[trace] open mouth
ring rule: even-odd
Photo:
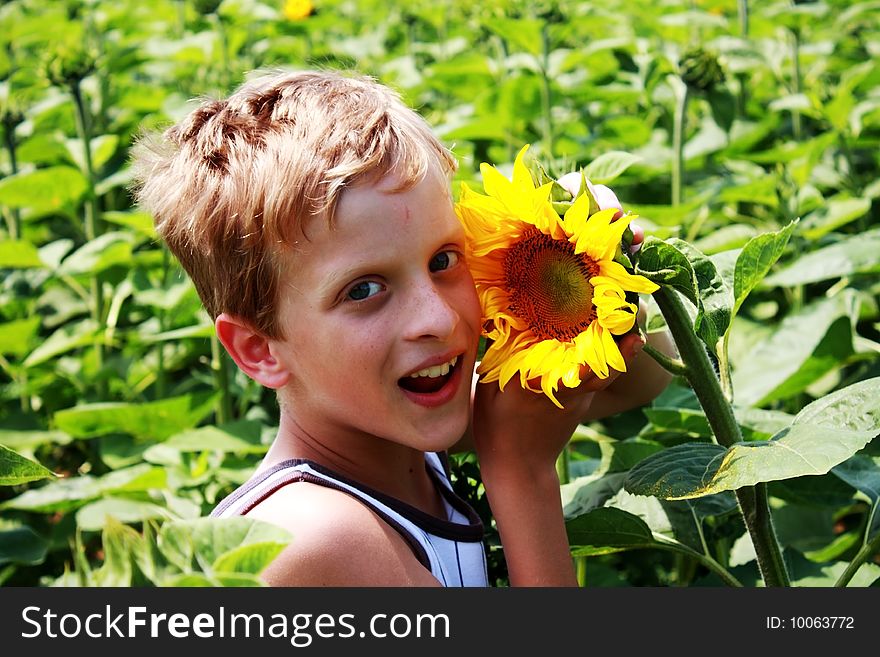
[[[415,393],[426,394],[439,392],[451,379],[461,359],[458,355],[447,362],[420,370],[398,380],[398,385],[405,390]]]

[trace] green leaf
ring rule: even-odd
[[[7,322],[0,324],[0,354],[11,354],[17,356],[21,356],[29,350],[32,342],[37,333],[41,321],[39,317],[35,317],[29,319]]]
[[[857,454],[831,470],[832,474],[867,496],[875,508],[872,524],[867,533],[870,538],[880,527],[880,514],[876,510],[880,504],[880,457]]]
[[[96,322],[89,320],[84,320],[80,322],[66,324],[56,331],[30,353],[23,363],[25,367],[33,367],[48,361],[56,356],[80,347],[92,344],[100,332]]]
[[[130,266],[132,259],[132,249],[133,237],[130,233],[116,232],[108,232],[88,242],[64,259],[59,270],[59,274],[66,275],[95,274],[117,265]]]
[[[487,21],[485,26],[510,44],[517,46],[522,50],[533,55],[539,55],[541,51],[542,38],[541,34],[543,24],[540,20],[522,18],[518,19],[497,17]]]
[[[613,181],[627,169],[634,164],[641,161],[642,157],[623,151],[605,151],[584,168],[583,174],[594,184],[607,184]]]
[[[727,451],[724,447],[713,443],[687,443],[674,446],[645,459],[630,471],[624,483],[624,488],[627,492],[637,495],[652,495],[661,499],[685,499],[699,496],[690,494],[704,485],[704,477],[714,475]]]
[[[67,205],[78,203],[88,188],[87,181],[80,171],[70,166],[56,166],[46,168],[22,172],[3,178],[0,182],[0,204],[13,208],[26,208],[36,215],[41,215],[56,211]]]
[[[153,220],[149,213],[138,211],[107,211],[102,214],[102,218],[107,222],[130,228],[143,235],[152,239],[156,238],[156,233]]]
[[[76,513],[77,526],[81,529],[87,531],[97,531],[106,527],[110,518],[122,523],[137,523],[153,519],[163,519],[173,518],[174,514],[164,507],[148,502],[130,499],[108,497],[82,506]]]
[[[613,507],[603,507],[591,511],[566,522],[566,529],[573,556],[583,556],[609,553],[627,549],[648,547],[657,545],[650,528],[642,519],[637,516]]]
[[[278,526],[251,518],[242,516],[230,518],[200,518],[193,520],[167,522],[161,528],[158,539],[160,550],[184,571],[190,570],[194,558],[199,557],[205,564],[213,564],[222,556],[243,546],[266,543],[289,543],[291,534]]]
[[[55,474],[40,464],[24,457],[3,445],[0,445],[0,486],[10,486],[48,478],[55,478]]]
[[[696,306],[698,305],[697,288],[697,280],[691,264],[687,257],[674,246],[653,236],[647,236],[639,252],[635,267],[635,273],[644,276],[655,283],[671,286],[683,294]]]
[[[114,471],[100,477],[82,475],[56,480],[38,488],[33,488],[12,499],[0,504],[0,508],[8,508],[41,512],[67,511],[78,508],[95,499],[107,496],[139,495],[150,490],[159,490],[167,487],[167,472],[162,468],[154,467],[148,464],[142,464],[125,469]]]
[[[804,217],[801,231],[804,237],[809,240],[817,240],[832,231],[860,218],[869,212],[871,207],[871,200],[867,198],[830,199],[826,206],[818,209]]]
[[[733,293],[716,269],[712,261],[689,243],[674,237],[668,241],[689,259],[696,281],[699,299],[698,312],[695,322],[695,328],[699,336],[713,353],[717,353],[718,342],[727,331],[731,321],[733,302]]]
[[[19,451],[24,450],[31,451],[37,447],[49,444],[65,445],[71,442],[71,437],[63,432],[57,431],[20,431],[4,429],[0,429],[0,444]]]
[[[763,286],[784,286],[791,287],[858,273],[868,273],[880,271],[880,230],[874,230],[844,238],[837,242],[814,251],[803,254],[792,263],[764,279]]]
[[[733,314],[736,314],[748,295],[761,281],[783,252],[798,220],[794,220],[778,232],[766,233],[753,238],[747,242],[736,261],[734,277],[734,301]]]
[[[124,433],[143,440],[163,441],[182,430],[192,428],[210,412],[215,401],[216,393],[198,393],[169,398],[151,402],[135,403],[107,402],[82,405],[56,412],[54,416],[55,426],[76,438],[89,438],[114,433]]]
[[[821,298],[784,318],[771,334],[738,359],[732,373],[732,379],[736,402],[741,405],[762,405],[776,399],[782,399],[802,391],[805,387],[837,365],[852,352],[851,316],[855,311],[851,294],[840,294],[831,298]]]
[[[163,447],[171,447],[183,452],[218,451],[233,453],[259,454],[266,452],[268,446],[261,443],[261,436],[262,426],[259,422],[248,420],[242,420],[219,426],[208,426],[184,431],[173,436],[163,443]]]
[[[98,136],[91,139],[90,144],[92,166],[94,171],[98,172],[114,154],[119,144],[119,136],[114,134],[107,134]],[[88,175],[83,146],[83,140],[77,138],[65,139],[65,145],[72,160],[77,164],[84,175]]]
[[[37,250],[33,245],[28,242],[15,240],[0,240],[0,269],[23,269],[44,267],[45,265],[40,258]]]
[[[0,526],[0,564],[13,563],[29,565],[36,565],[44,562],[49,546],[49,541],[42,537],[28,526],[22,525],[20,526]]]
[[[224,572],[233,573],[245,573],[257,575],[263,571],[287,545],[287,541],[264,542],[253,543],[230,550],[218,557],[212,565],[212,570],[216,573]]]
[[[861,382],[837,391],[808,405],[795,418],[791,426],[780,431],[769,440],[735,444],[728,449],[714,444],[689,443],[673,447],[647,458],[631,470],[624,485],[625,490],[634,494],[653,495],[665,499],[689,499],[766,482],[803,476],[825,474],[860,450],[880,432],[880,398],[872,393],[880,382],[880,377]]]

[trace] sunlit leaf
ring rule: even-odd
[[[738,443],[727,449],[719,445],[704,443],[687,443],[670,448],[647,458],[630,471],[624,486],[628,492],[643,495],[653,495],[665,499],[683,499],[694,498],[765,482],[809,475],[825,474],[861,449],[880,432],[880,397],[872,393],[880,383],[880,379],[870,379],[839,390],[808,405],[795,418],[791,426],[780,431],[769,440]]]
[[[858,273],[870,273],[880,271],[880,230],[872,230],[862,234],[846,237],[833,244],[803,254],[786,267],[780,269],[764,279],[763,284],[767,286],[782,286],[791,287]]]
[[[77,438],[87,438],[114,433],[125,433],[141,439],[164,440],[184,429],[193,427],[211,411],[215,398],[215,394],[199,393],[140,403],[105,402],[82,405],[56,412],[54,422],[58,428]]]
[[[15,208],[26,208],[34,214],[39,215],[58,210],[67,204],[74,204],[80,200],[88,188],[87,181],[81,172],[70,166],[56,166],[23,172],[0,179],[0,204]]]
[[[632,165],[643,160],[640,156],[622,151],[606,151],[590,162],[584,169],[584,173],[591,182],[597,184],[608,184],[614,180]]]
[[[5,269],[20,269],[41,267],[45,266],[36,248],[28,242],[16,240],[0,240],[0,268]]]
[[[5,446],[0,444],[0,486],[10,486],[43,479],[55,477],[54,473],[38,463],[22,456]]]

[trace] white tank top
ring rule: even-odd
[[[303,459],[295,459],[284,461],[256,475],[221,501],[211,513],[211,517],[231,517],[245,514],[283,486],[303,481],[339,490],[359,499],[399,533],[407,542],[420,562],[433,574],[442,585],[452,587],[486,587],[488,583],[482,522],[470,505],[455,494],[438,453],[426,453],[426,466],[442,497],[447,516],[446,520],[428,514],[410,505],[333,472],[316,463]]]

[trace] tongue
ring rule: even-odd
[[[409,391],[419,393],[433,393],[439,391],[449,378],[449,375],[437,377],[416,377],[418,378],[406,377],[402,378],[399,382],[400,386]]]

